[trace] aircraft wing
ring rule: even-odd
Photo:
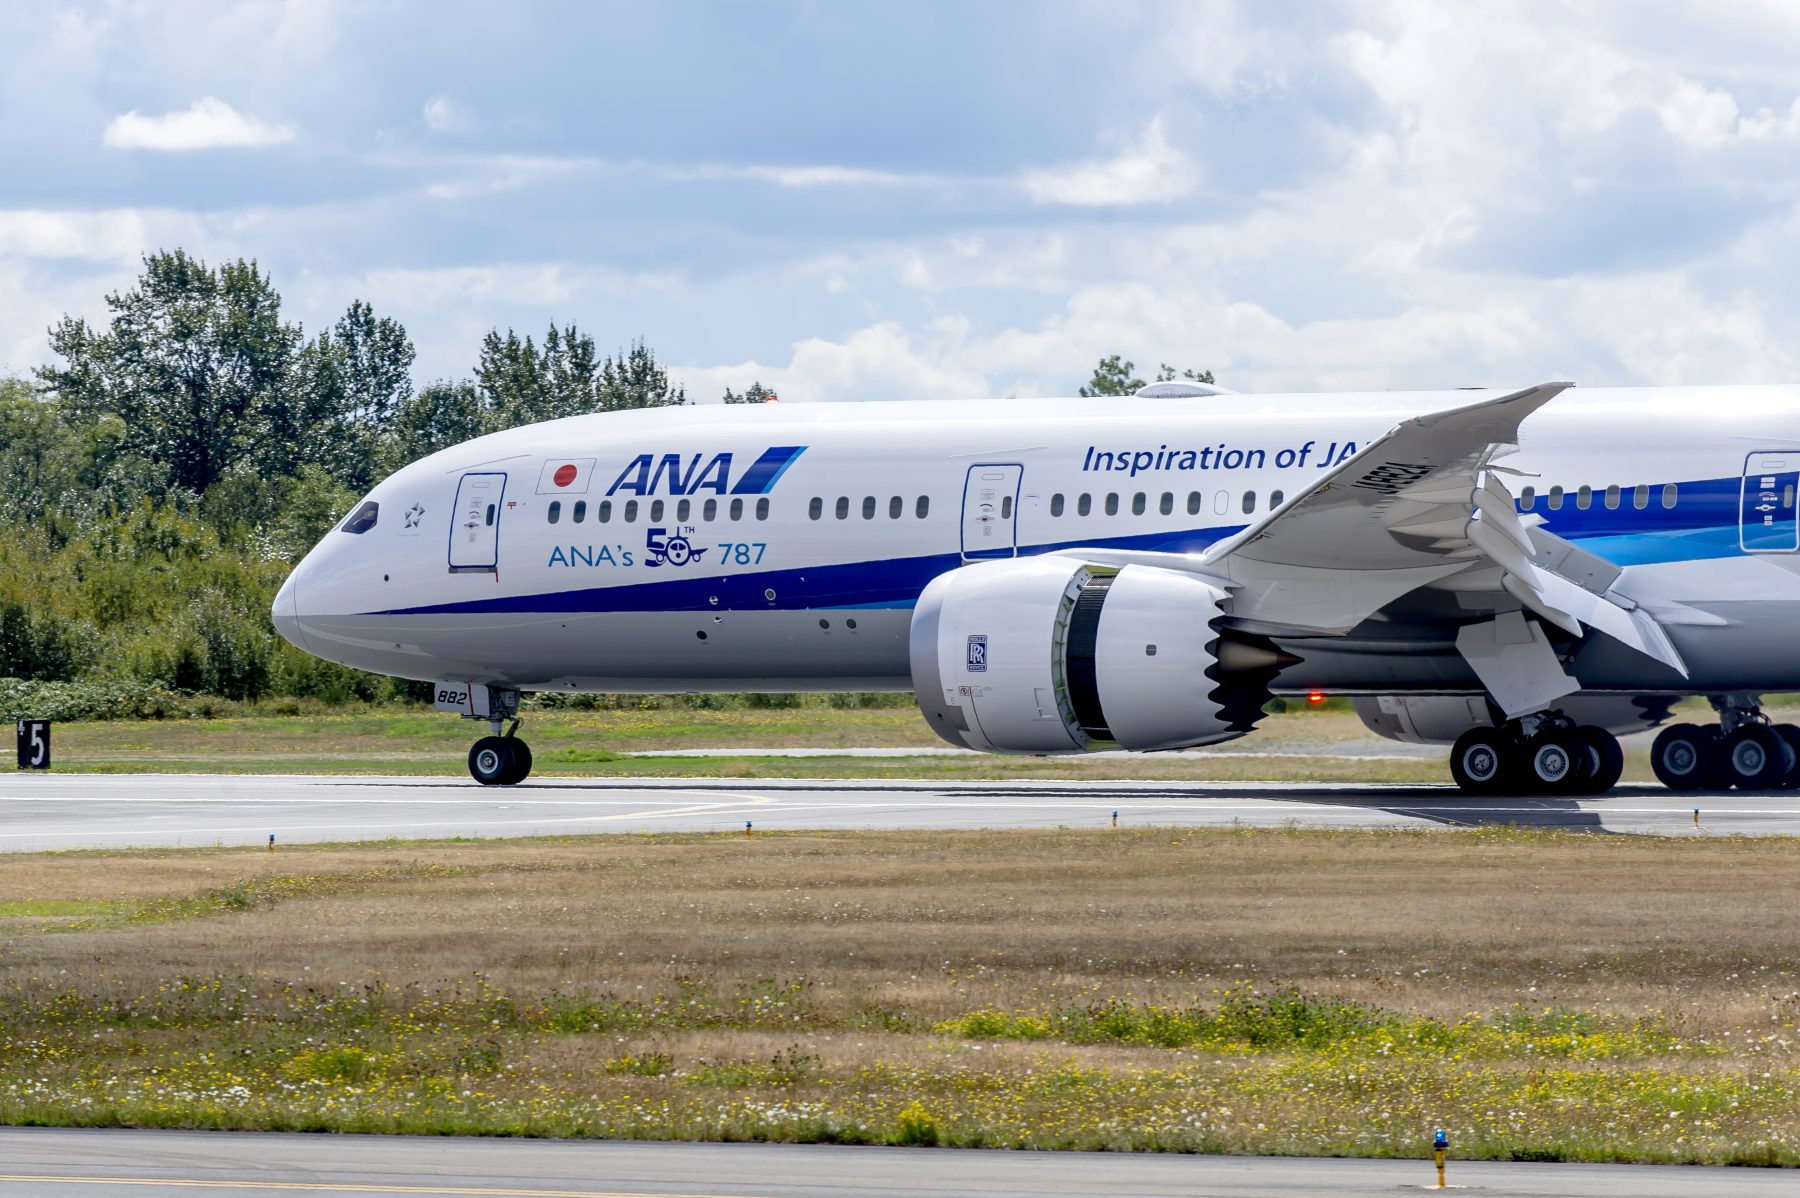
[[[1496,460],[1514,451],[1521,421],[1572,384],[1551,382],[1406,420],[1252,526],[1186,562],[1185,568],[1218,579],[1233,589],[1232,624],[1273,635],[1341,635],[1407,593],[1428,585],[1492,599],[1499,609],[1521,607],[1577,637],[1588,624],[1684,674],[1687,669],[1653,617],[1612,588],[1619,568],[1539,529],[1535,517],[1521,518]]]

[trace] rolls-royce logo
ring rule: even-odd
[[[988,639],[986,635],[971,635],[967,637],[966,660],[966,667],[969,672],[985,672],[987,668]]]

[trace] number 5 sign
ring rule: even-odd
[[[49,769],[51,764],[51,728],[49,720],[19,720],[17,724],[17,768],[22,769]]]

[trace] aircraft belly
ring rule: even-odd
[[[532,690],[618,691],[903,689],[909,685],[908,640],[911,612],[905,609],[825,609],[764,612],[638,612],[518,614],[441,614],[315,617],[306,626],[316,652],[361,668],[416,678],[465,677]]]

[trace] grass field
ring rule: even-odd
[[[1441,1124],[1462,1156],[1800,1164],[1800,842],[1575,836],[1499,829],[1474,832],[1165,831],[674,836],[0,857],[0,1121],[34,1123],[701,1138],[1419,1156]]]

